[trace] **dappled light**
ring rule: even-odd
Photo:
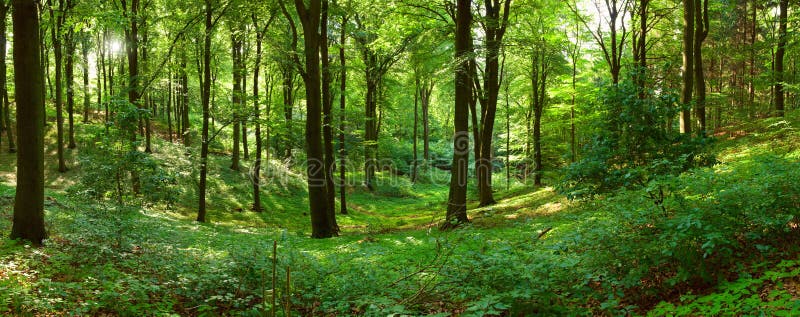
[[[387,0],[383,1],[279,0],[9,0],[0,7],[0,95],[0,316],[461,316],[800,316],[800,113],[796,3],[791,1],[651,0]]]

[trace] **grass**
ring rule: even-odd
[[[441,232],[434,227],[442,219],[446,204],[447,184],[412,183],[380,172],[378,190],[372,193],[358,186],[361,175],[353,172],[347,189],[349,214],[336,216],[343,233],[338,239],[310,240],[307,193],[302,175],[275,161],[268,162],[275,175],[261,191],[265,212],[250,212],[252,190],[247,174],[250,162],[245,161],[241,172],[228,170],[229,158],[218,154],[209,158],[209,224],[194,223],[196,200],[192,152],[187,156],[182,146],[155,139],[153,156],[171,173],[178,175],[178,186],[188,189],[172,204],[132,204],[120,207],[110,202],[87,201],[65,191],[76,182],[82,170],[76,165],[64,176],[55,172],[52,159],[48,159],[46,215],[50,238],[41,249],[6,239],[0,240],[0,314],[27,315],[228,315],[257,316],[273,308],[269,303],[273,292],[277,297],[277,315],[285,315],[287,270],[291,268],[290,295],[293,315],[386,315],[395,314],[449,316],[534,315],[616,315],[665,314],[709,315],[702,305],[719,302],[718,315],[741,313],[729,298],[746,298],[754,303],[747,307],[769,306],[775,315],[796,308],[796,268],[800,266],[790,251],[773,250],[753,258],[738,254],[742,268],[723,267],[736,277],[705,286],[668,282],[680,269],[646,264],[647,258],[670,250],[658,221],[677,221],[683,215],[677,212],[669,219],[651,220],[650,204],[639,191],[624,192],[590,201],[570,202],[549,188],[534,188],[516,182],[509,190],[496,192],[497,205],[479,208],[474,200],[469,201],[471,224],[455,231]],[[721,135],[714,149],[723,163],[705,173],[724,175],[757,166],[764,154],[776,155],[787,164],[797,164],[800,157],[797,113],[785,120],[769,119],[728,128],[731,136]],[[13,200],[13,156],[0,153],[0,229],[10,229]],[[747,295],[729,295],[743,282],[751,292],[767,290],[770,296],[755,299]],[[272,290],[272,241],[277,241],[277,287]],[[693,187],[691,179],[705,175],[700,171],[684,177]],[[79,144],[79,149],[69,153],[72,158],[87,144]],[[662,290],[670,284],[676,293]]]

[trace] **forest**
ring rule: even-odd
[[[800,315],[800,87],[796,73],[800,50],[800,25],[794,0],[0,0],[0,247],[0,316],[796,316]]]

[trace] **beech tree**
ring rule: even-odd
[[[72,0],[59,0],[57,9],[51,0],[47,0],[47,4],[52,25],[50,26],[51,38],[53,46],[55,61],[55,99],[56,115],[57,141],[58,172],[67,172],[67,168],[64,157],[63,104],[63,91],[62,87],[63,79],[63,44],[62,33],[64,33],[63,29],[65,25],[67,16],[73,5]]]
[[[779,0],[779,25],[777,49],[775,55],[775,83],[774,87],[775,93],[775,108],[777,116],[784,116],[785,108],[785,89],[784,81],[787,77],[785,74],[785,69],[784,64],[786,48],[788,41],[787,29],[788,17],[788,0]]]
[[[310,213],[312,229],[312,238],[328,238],[338,234],[338,230],[332,221],[336,217],[328,214],[334,212],[327,208],[327,199],[326,176],[328,167],[324,163],[324,155],[322,143],[322,111],[321,96],[320,47],[321,43],[319,30],[322,10],[321,0],[310,0],[308,6],[301,0],[295,0],[294,5],[303,30],[305,60],[302,64],[297,54],[293,55],[294,62],[305,84],[306,98],[306,127],[305,136],[307,157],[306,166]],[[296,49],[298,32],[292,17],[281,1],[282,12],[289,22],[293,34],[292,47]]]
[[[483,30],[485,66],[483,68],[483,85],[479,82],[478,67],[472,67],[473,72],[472,77],[477,98],[481,105],[480,124],[477,126],[479,137],[475,139],[477,156],[476,161],[479,195],[479,205],[484,206],[494,204],[491,181],[492,177],[494,149],[492,143],[494,136],[494,123],[497,110],[498,97],[502,83],[500,54],[510,15],[511,0],[489,0],[484,2],[482,10],[484,14],[483,18],[479,21]],[[477,64],[473,58],[472,64]],[[473,110],[473,117],[477,115]]]
[[[5,44],[0,44],[0,133],[5,131],[7,135],[9,153],[16,153],[16,148],[13,130],[11,126],[10,115],[10,109],[7,96],[7,80],[6,51],[7,49]],[[7,31],[6,18],[11,7],[10,1],[4,0],[0,3],[0,43],[6,43],[6,35]],[[0,144],[2,144],[2,140],[0,137]]]
[[[453,145],[454,143],[450,185],[446,216],[442,228],[447,229],[455,227],[462,223],[468,222],[466,201],[467,185],[467,169],[469,150],[468,117],[469,102],[472,97],[472,83],[468,66],[471,35],[472,16],[470,0],[457,0],[455,10],[455,92],[454,114],[453,119],[454,128]]]
[[[17,134],[21,140],[25,140],[25,146],[20,148],[17,154],[17,183],[14,206],[13,221],[10,238],[15,239],[26,239],[40,245],[47,235],[44,222],[44,129],[43,125],[44,109],[44,100],[41,92],[44,85],[43,70],[40,61],[40,37],[39,12],[36,2],[27,0],[13,0],[13,32],[25,40],[17,40],[13,46],[15,85],[15,95],[17,102],[16,124]]]

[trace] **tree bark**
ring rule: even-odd
[[[681,105],[683,108],[680,113],[680,132],[686,134],[691,134],[692,130],[691,113],[691,104],[693,92],[693,74],[694,64],[693,53],[695,20],[694,15],[695,10],[694,5],[695,0],[683,0],[683,63],[682,80],[683,82],[681,96]]]
[[[342,20],[340,38],[339,56],[340,66],[340,114],[339,149],[339,182],[340,204],[340,214],[347,214],[346,195],[346,158],[347,156],[345,140],[346,116],[346,80],[347,75],[345,50],[346,34],[346,28],[348,20],[346,15],[343,15]]]
[[[293,94],[294,90],[294,73],[291,65],[284,65],[282,69],[283,85],[282,84],[283,92],[283,104],[285,129],[284,133],[285,133],[283,140],[284,144],[284,158],[288,159],[292,159],[293,139],[293,110],[294,98]]]
[[[211,81],[211,39],[214,25],[212,21],[213,11],[211,0],[205,0],[205,26],[203,52],[203,59],[204,63],[203,74],[204,77],[202,94],[202,113],[201,144],[199,180],[199,205],[197,219],[198,222],[206,222],[206,192],[208,154],[209,146],[209,117]],[[185,66],[182,74],[185,77]]]
[[[787,32],[788,10],[788,0],[779,0],[779,36],[775,58],[775,105],[776,115],[780,117],[784,116],[785,102],[784,82],[785,78],[784,73],[785,48],[787,44]]]
[[[422,90],[421,100],[423,140],[423,158],[426,162],[430,160],[429,133],[430,135],[429,120],[429,114],[430,98],[433,87],[433,81],[430,81],[430,85],[428,91]]]
[[[694,8],[695,10],[695,28],[693,54],[694,64],[694,75],[695,95],[695,105],[699,134],[704,135],[707,129],[706,122],[706,109],[705,105],[706,95],[706,86],[703,66],[702,49],[703,42],[707,36],[709,23],[708,18],[708,0],[695,0]]]
[[[62,42],[59,34],[65,18],[65,12],[60,12],[57,19],[52,4],[48,1],[50,5],[50,10],[49,10],[51,21],[54,21],[54,25],[50,27],[55,60],[55,96],[57,135],[57,147],[58,171],[62,173],[67,172],[64,156],[64,148],[63,113],[62,64],[63,59]],[[59,11],[63,11],[65,8],[63,1],[59,2]],[[71,0],[66,0],[68,4]]]
[[[81,34],[82,70],[83,80],[83,123],[88,124],[90,120],[90,104],[91,94],[89,88],[89,63],[88,54],[90,46],[89,39],[89,34],[83,31]]]
[[[4,1],[0,6],[0,97],[7,96],[7,74],[6,57],[7,49],[6,44],[7,38],[6,34],[7,28],[6,19],[10,5]],[[10,106],[5,97],[0,102],[0,123],[2,123],[8,139],[8,149],[9,153],[15,153],[16,149],[13,129],[10,117]]]
[[[128,63],[128,102],[139,110],[141,107],[140,101],[139,72],[139,26],[138,22],[139,16],[139,0],[131,0],[130,11],[125,11],[126,17],[130,19],[129,26],[125,31],[126,39],[126,47]],[[133,193],[138,194],[140,190],[140,185],[138,173],[132,170],[131,175],[131,185]],[[132,146],[132,151],[137,151],[136,143],[137,139],[135,128],[131,128],[130,135]],[[119,0],[122,2],[123,10],[127,10],[126,5],[126,0]]]
[[[320,82],[321,78],[320,69],[320,47],[321,43],[319,31],[321,12],[321,0],[310,0],[308,8],[302,0],[295,0],[295,8],[300,19],[303,31],[304,43],[305,65],[304,70],[301,74],[305,84],[307,113],[305,140],[307,156],[307,182],[308,186],[310,215],[312,227],[312,238],[328,238],[337,235],[335,224],[331,222],[327,208],[324,157],[322,142],[322,129],[321,125],[322,117],[321,92]],[[288,13],[283,7],[285,16],[292,21]],[[293,44],[296,45],[296,30]],[[299,58],[294,60],[299,65]]]
[[[188,93],[188,82],[187,61],[187,57],[185,53],[181,54],[180,71],[180,83],[179,90],[181,108],[180,109],[181,117],[180,128],[181,136],[184,146],[187,147],[191,146],[190,127],[189,115],[190,111]]]
[[[492,189],[492,178],[494,151],[492,144],[494,135],[494,123],[496,115],[499,92],[502,79],[500,72],[500,52],[509,16],[511,0],[505,0],[501,10],[500,0],[489,0],[484,2],[485,14],[486,21],[484,22],[485,42],[486,49],[485,56],[486,64],[484,74],[484,95],[481,99],[480,148],[478,162],[476,166],[477,170],[479,195],[479,206],[485,206],[495,204]]]
[[[372,54],[365,54],[365,63],[366,96],[365,103],[365,129],[364,146],[365,164],[364,168],[365,178],[365,187],[370,191],[374,190],[374,184],[375,174],[377,167],[377,109],[379,88],[379,84],[381,75],[377,73],[377,57]]]
[[[167,93],[166,108],[166,112],[168,127],[168,140],[171,144],[173,141],[173,136],[172,115],[173,85],[172,69],[171,66],[168,70],[168,84]]]
[[[241,119],[239,113],[242,103],[241,99],[242,95],[242,58],[241,54],[242,44],[242,39],[237,35],[235,30],[232,28],[231,33],[232,53],[233,65],[232,69],[233,75],[233,89],[232,93],[233,111],[232,123],[233,122],[232,134],[233,144],[230,170],[239,171],[240,149],[239,145],[240,141],[240,125]]]
[[[255,59],[253,73],[253,104],[256,148],[255,159],[252,175],[253,191],[253,211],[258,212],[263,211],[260,194],[261,176],[260,176],[262,161],[262,150],[261,127],[259,85],[259,76],[261,64],[262,44],[264,36],[272,20],[272,16],[263,29],[259,29],[257,16],[253,13],[252,18],[253,24],[256,31],[256,46]],[[271,90],[270,84],[268,81],[268,92]],[[267,99],[267,103],[271,103],[271,99]],[[268,93],[268,97],[272,95]],[[267,117],[270,115],[267,112]]]
[[[469,152],[468,112],[469,102],[472,97],[470,71],[467,63],[471,38],[471,0],[457,0],[456,6],[455,31],[455,60],[458,64],[455,71],[454,135],[454,151],[451,171],[452,173],[448,198],[448,206],[445,221],[440,228],[445,229],[453,228],[462,223],[468,222],[466,201],[467,187],[467,168]]]
[[[333,140],[332,103],[330,61],[329,54],[328,25],[329,5],[328,0],[322,0],[321,9],[320,33],[321,35],[320,44],[322,91],[323,135],[324,155],[324,159],[327,212],[331,223],[338,233],[338,227],[335,216],[335,196],[336,198],[335,185],[333,180],[335,169],[335,162]]]
[[[66,49],[65,64],[65,78],[67,98],[68,130],[68,149],[74,149],[76,146],[74,135],[74,108],[75,104],[74,77],[74,56],[76,47],[74,37],[74,32],[71,27],[70,28],[66,35],[65,42]]]
[[[44,145],[43,110],[44,100],[41,92],[44,85],[43,72],[40,60],[39,16],[36,2],[27,0],[13,0],[13,34],[26,34],[26,40],[16,41],[13,47],[15,83],[15,94],[17,102],[17,135],[26,142],[17,154],[17,180],[12,227],[10,235],[11,239],[24,239],[40,245],[47,235],[44,220]]]
[[[415,83],[414,106],[413,136],[413,154],[411,176],[411,180],[412,184],[416,183],[418,163],[418,152],[417,148],[418,142],[419,108],[419,97],[421,88],[420,85],[420,76],[417,69],[415,67]]]

